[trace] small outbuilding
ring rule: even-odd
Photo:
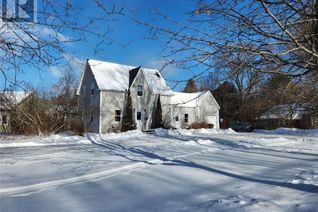
[[[177,128],[188,128],[197,123],[206,123],[209,128],[214,128],[219,129],[219,111],[220,107],[210,91],[205,91],[203,92],[189,93],[173,92],[173,95],[171,99],[172,105],[172,114],[174,115],[172,125],[172,127]]]

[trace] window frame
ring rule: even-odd
[[[188,123],[189,121],[189,114],[184,114],[184,119],[185,123]]]
[[[121,122],[121,110],[115,110],[115,120],[114,118],[115,122]]]
[[[142,118],[142,112],[138,111],[137,110],[136,116],[136,118],[139,122]]]
[[[137,96],[143,96],[143,85],[142,84],[138,84],[137,87]],[[141,88],[141,89],[140,90],[140,88]]]

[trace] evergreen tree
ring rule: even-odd
[[[220,116],[225,119],[229,121],[229,120],[233,120],[237,119],[238,112],[241,104],[240,96],[237,90],[233,84],[226,81],[224,83],[220,85],[217,89],[212,92],[217,101],[221,108],[220,111]]]
[[[133,113],[132,102],[131,98],[130,91],[128,91],[127,103],[126,106],[125,111],[122,122],[122,126],[121,131],[124,132],[131,130],[135,130],[136,129],[136,125]]]
[[[164,127],[162,117],[162,110],[160,98],[160,94],[158,97],[156,109],[155,114],[155,116],[153,120],[152,127],[155,128],[162,128]]]
[[[195,81],[192,79],[188,80],[188,81],[184,90],[183,91],[183,92],[188,93],[194,93],[198,91],[198,90],[196,86]]]

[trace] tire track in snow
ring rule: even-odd
[[[88,182],[93,182],[98,181],[102,179],[109,178],[114,176],[123,174],[129,172],[140,170],[155,165],[159,165],[174,160],[187,157],[204,153],[211,152],[217,150],[217,148],[209,148],[207,149],[190,153],[175,155],[177,156],[167,157],[166,160],[155,159],[143,162],[137,162],[133,164],[117,168],[102,171],[88,174],[76,177],[73,177],[59,180],[55,180],[47,182],[40,183],[24,186],[4,188],[0,188],[0,196],[4,195],[11,196],[26,196],[31,194],[48,190],[55,189],[60,186],[76,184]]]

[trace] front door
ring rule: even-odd
[[[175,127],[175,128],[180,129],[181,128],[181,124],[179,115],[177,115],[174,117]]]
[[[143,119],[143,115],[141,111],[137,111],[136,115],[136,119],[137,129],[144,130],[143,127],[143,125],[142,121]]]

